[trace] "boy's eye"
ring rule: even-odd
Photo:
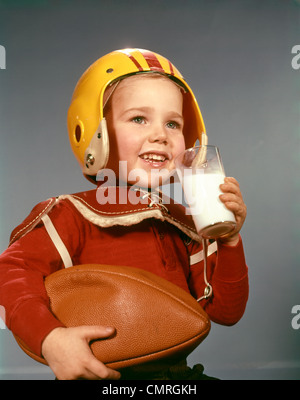
[[[180,127],[179,123],[178,123],[174,121],[171,121],[167,123],[167,126],[171,129],[176,129]]]
[[[136,116],[138,117],[135,117],[131,120],[134,122],[138,124],[141,124],[145,122],[145,118],[141,116]]]

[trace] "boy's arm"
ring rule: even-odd
[[[44,277],[64,267],[60,256],[44,227],[43,223],[40,223],[30,232],[19,239],[0,255],[0,304],[5,308],[6,322],[7,327],[24,341],[36,354],[41,355],[41,345],[47,334],[55,328],[63,326],[52,314],[49,307],[49,302],[44,283]],[[70,254],[74,253],[79,243],[78,228],[71,210],[65,205],[60,204],[51,210],[50,217],[55,221],[57,229],[69,247]],[[63,213],[63,218],[55,218]],[[73,235],[68,235],[71,229]]]
[[[209,256],[207,260],[207,278],[212,287],[213,292],[211,297],[200,301],[202,306],[214,322],[225,325],[232,325],[238,322],[242,316],[245,310],[248,297],[248,270],[245,259],[241,236],[238,243],[234,246],[227,245],[221,242],[217,243],[217,252]],[[205,287],[204,276],[204,263],[203,260],[190,267],[190,274],[189,285],[191,292],[195,298],[199,298],[203,295]],[[202,249],[202,245],[194,245],[192,251],[193,254]]]
[[[49,308],[49,302],[44,283],[44,276],[48,275],[51,271],[41,270],[29,265],[21,258],[26,251],[22,250],[22,238],[3,253],[0,257],[0,304],[4,306],[6,318],[6,324],[9,329],[26,343],[34,353],[41,355],[41,345],[44,338],[49,332],[55,328],[63,325],[54,317]],[[33,232],[29,236],[35,236]],[[44,265],[42,261],[40,265]]]

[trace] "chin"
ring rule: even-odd
[[[132,174],[128,174],[128,183],[135,186],[147,189],[155,189],[161,186],[169,181],[172,174],[168,169],[163,169],[161,170],[157,169],[153,169],[149,171],[141,170],[135,170],[134,173],[134,179],[130,179]]]

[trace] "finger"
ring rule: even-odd
[[[91,355],[86,366],[87,376],[91,379],[95,380],[96,379],[111,379],[116,380],[120,379],[120,373],[108,367],[100,361],[92,354]],[[89,342],[96,339],[104,339],[110,336],[115,332],[115,328],[111,327],[97,326],[86,326],[84,331],[85,335],[85,339]]]
[[[107,367],[107,366],[98,360],[93,356],[89,361],[89,363],[86,368],[86,377],[88,377],[88,379],[98,380],[100,379],[105,380],[109,379],[110,380],[116,380],[120,379],[121,375],[120,372],[117,371]]]
[[[119,380],[121,376],[120,372],[107,368],[100,369],[98,368],[94,369],[94,368],[91,369],[87,368],[80,372],[81,373],[74,376],[69,380]]]
[[[243,199],[236,195],[230,193],[226,193],[219,196],[220,199],[227,209],[228,209],[233,212],[236,216],[240,216],[244,218],[246,215],[247,210],[246,206],[243,201]]]
[[[228,209],[234,213],[236,215],[241,215],[242,211],[242,210],[239,204],[235,202],[229,202],[229,201],[224,203],[227,209]]]
[[[115,329],[111,327],[97,326],[81,326],[78,327],[81,338],[85,344],[85,350],[81,354],[81,372],[77,374],[77,379],[88,379],[92,380],[107,379],[120,379],[120,374],[119,372],[107,367],[105,364],[96,358],[91,350],[89,343],[94,340],[100,339],[104,339],[110,336],[115,332]]]
[[[86,339],[88,343],[89,342],[93,340],[104,338],[106,338],[110,336],[115,332],[115,328],[111,327],[99,326],[81,326],[80,328],[79,326],[81,337]]]
[[[240,205],[241,206],[243,206],[243,201],[241,197],[233,193],[227,192],[229,193],[221,194],[219,197],[223,203],[230,202],[234,202]]]
[[[225,177],[224,179],[224,183],[223,183],[224,185],[228,184],[229,185],[233,185],[240,190],[240,186],[238,181],[233,177]]]
[[[229,193],[233,193],[242,197],[240,189],[238,185],[228,182],[230,183],[224,183],[220,185],[220,188],[222,192]]]
[[[236,192],[232,189],[226,191],[224,191],[221,193],[219,197],[222,202],[226,202],[228,201],[232,202],[236,202],[241,205],[245,204],[244,203],[243,199],[240,192]]]
[[[222,202],[223,203],[227,206],[228,205],[232,206],[234,205],[242,210],[243,210],[245,205],[242,199],[238,196],[232,193],[227,193],[225,194],[221,194],[219,197]]]
[[[245,220],[247,212],[246,209],[246,207],[242,207],[237,204],[238,203],[230,202],[226,202],[228,203],[224,203],[226,207],[229,211],[233,212],[234,215],[237,223],[237,230],[240,230]]]
[[[239,187],[239,182],[233,177],[225,177],[224,180],[225,183],[232,183]]]

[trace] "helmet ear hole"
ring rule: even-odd
[[[80,125],[76,125],[75,132],[75,138],[78,144],[80,141],[82,133],[81,128],[81,126]]]

